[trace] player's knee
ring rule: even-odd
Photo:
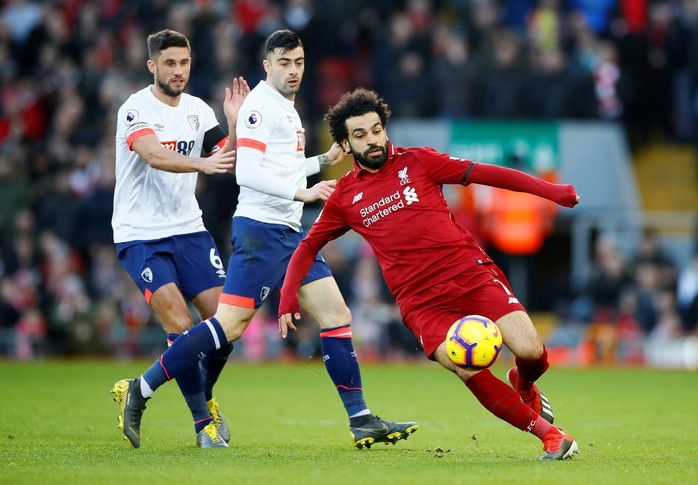
[[[232,321],[225,321],[219,320],[221,325],[223,328],[228,342],[234,342],[241,338],[245,330],[249,324],[251,320],[243,321],[238,320]]]
[[[537,360],[543,355],[544,351],[544,347],[543,342],[538,338],[530,339],[524,347],[519,350],[516,357],[526,360]]]
[[[350,325],[352,321],[352,317],[351,312],[347,306],[344,306],[337,314],[337,320],[338,324],[334,326],[339,326]]]
[[[173,333],[180,334],[190,329],[193,325],[191,318],[177,318],[170,321],[165,325],[167,332]]]

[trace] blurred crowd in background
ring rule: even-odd
[[[269,32],[288,27],[299,33],[305,45],[307,67],[297,106],[309,134],[308,155],[321,151],[322,113],[344,92],[358,85],[375,89],[390,103],[394,117],[470,119],[611,120],[622,123],[634,148],[653,141],[693,143],[698,132],[698,0],[237,0],[143,1],[135,0],[0,0],[0,354],[23,359],[54,355],[95,354],[131,357],[162,350],[165,336],[142,295],[117,262],[111,232],[116,111],[129,95],[153,82],[146,66],[146,35],[166,27],[186,33],[192,44],[193,67],[188,92],[206,99],[221,119],[224,87],[241,74],[254,86],[262,78],[261,47]],[[619,253],[609,241],[596,241],[594,273],[587,289],[550,304],[565,319],[585,325],[604,319],[640,336],[670,337],[695,332],[698,319],[698,257],[687,268],[678,268],[658,246],[651,232],[632,258]],[[355,338],[365,356],[408,357],[422,352],[403,325],[371,251],[361,245],[348,249],[339,242],[323,251],[353,312]],[[247,359],[312,356],[318,352],[317,327],[306,322],[287,342],[279,340],[273,300],[250,327],[236,350]],[[225,262],[229,253],[229,224],[238,194],[234,176],[201,176],[200,202],[206,224],[220,246]]]

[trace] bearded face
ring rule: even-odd
[[[186,88],[188,81],[180,77],[176,77],[169,79],[160,76],[159,72],[156,81],[158,87],[167,95],[171,97],[176,97],[183,93]]]
[[[386,131],[377,113],[370,111],[362,115],[350,117],[345,121],[348,135],[346,141],[352,154],[361,167],[373,171],[380,169],[386,162],[388,158],[388,140]]]
[[[386,144],[381,146],[377,144],[371,145],[362,152],[358,151],[350,144],[352,154],[361,166],[373,170],[379,170],[386,162],[388,157],[387,150],[387,141]]]

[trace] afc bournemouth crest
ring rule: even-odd
[[[150,267],[147,267],[142,271],[141,275],[142,279],[148,283],[152,283],[153,279],[153,273]]]

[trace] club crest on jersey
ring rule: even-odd
[[[187,117],[190,125],[195,131],[198,131],[200,126],[199,119],[198,115],[190,115]]]
[[[398,175],[400,178],[400,185],[402,186],[412,182],[411,181],[407,175],[407,171],[408,167],[404,167],[403,169],[398,171]]]
[[[128,110],[125,114],[125,122],[130,125],[131,124],[137,121],[139,117],[139,113],[135,110]]]
[[[245,116],[244,121],[245,126],[250,129],[258,127],[262,121],[262,116],[257,110],[253,110],[248,112]]]
[[[153,279],[153,273],[150,267],[147,267],[142,271],[141,275],[142,279],[148,283],[152,283]]]

